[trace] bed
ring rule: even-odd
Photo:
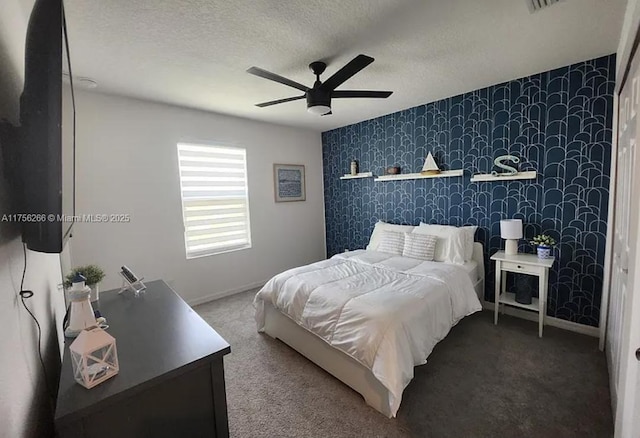
[[[484,267],[482,245],[474,243],[472,260],[462,265],[420,260],[369,250],[360,250],[342,253],[326,260],[286,271],[273,278],[257,293],[255,301],[257,330],[284,342],[362,395],[367,404],[388,417],[394,417],[400,405],[403,391],[413,377],[413,367],[424,363],[436,344],[445,337],[453,326],[465,316],[481,310],[484,293]]]

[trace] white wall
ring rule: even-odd
[[[104,224],[77,223],[72,240],[72,260],[74,264],[98,263],[108,273],[101,289],[120,287],[119,267],[124,264],[147,279],[164,279],[190,303],[198,303],[227,293],[257,286],[282,270],[325,258],[321,141],[320,133],[132,99],[80,91],[77,96],[78,117],[77,170],[77,214],[118,213],[129,214],[132,222],[125,224],[110,223]],[[230,144],[245,147],[247,152],[252,242],[251,249],[189,260],[185,258],[176,144],[181,141]],[[273,188],[273,163],[293,163],[306,165],[307,201],[275,204]]]
[[[52,431],[52,414],[46,393],[43,375],[37,354],[37,332],[34,324],[22,306],[18,296],[24,261],[22,245],[19,234],[19,227],[0,221],[0,438],[38,437],[49,436]],[[60,329],[64,312],[63,294],[56,288],[61,281],[59,255],[41,254],[28,251],[25,289],[34,291],[34,296],[26,302],[40,322],[43,332],[42,350],[50,379],[50,386],[57,387],[60,357],[61,333]],[[18,118],[18,99],[22,88],[24,41],[27,21],[33,2],[28,0],[2,0],[0,18],[0,119],[5,118],[15,123]],[[10,204],[16,197],[4,175],[4,163],[0,154],[0,216],[12,212]],[[16,145],[0,144],[0,150]]]
[[[35,0],[2,0],[0,4],[0,48],[0,119],[5,118],[17,123],[19,97],[21,92],[24,75],[24,43],[29,15]]]

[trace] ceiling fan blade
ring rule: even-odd
[[[328,111],[330,112],[320,115],[323,116],[332,115],[332,111]]]
[[[254,106],[261,107],[265,107],[278,104],[297,100],[303,99],[307,96],[303,95],[299,96],[281,99],[262,103],[257,104]]]
[[[333,90],[363,69],[374,61],[374,58],[361,54],[360,54],[325,81],[321,86],[325,90]]]
[[[332,92],[332,98],[386,98],[390,96],[393,92],[389,91],[376,91],[354,90],[337,90]]]
[[[292,87],[306,92],[309,88],[299,83],[276,74],[262,69],[257,67],[250,67],[246,72],[266,79]]]

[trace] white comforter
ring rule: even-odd
[[[424,363],[436,344],[445,337],[453,326],[464,317],[482,309],[468,275],[459,266],[437,262],[429,262],[372,251],[358,250],[337,255],[327,260],[292,269],[275,276],[259,291],[254,300],[258,331],[264,331],[264,301],[269,302],[300,325],[318,336],[334,347],[346,353],[371,370],[374,375],[389,391],[389,408],[394,417],[399,407],[403,391],[413,377],[413,367]]]

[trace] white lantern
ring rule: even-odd
[[[92,388],[117,374],[119,370],[115,339],[102,329],[98,327],[94,327],[82,331],[70,346],[70,350],[73,370],[75,380],[83,386],[88,389]]]

